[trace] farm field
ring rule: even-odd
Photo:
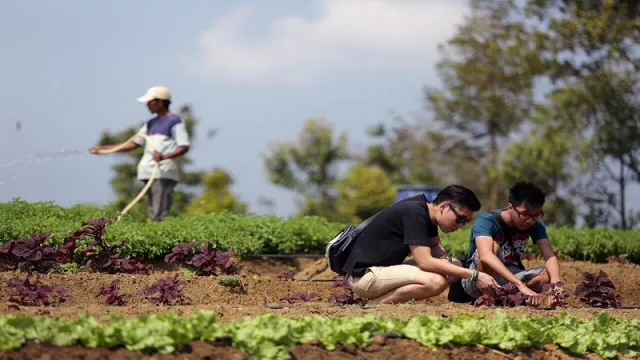
[[[408,320],[417,315],[432,315],[442,318],[454,317],[462,313],[490,318],[496,316],[495,308],[449,303],[445,293],[435,298],[408,304],[371,306],[351,305],[339,306],[328,301],[332,293],[345,291],[333,286],[334,275],[326,266],[324,259],[297,258],[288,260],[261,259],[236,261],[242,265],[239,276],[245,286],[243,291],[221,285],[214,276],[195,276],[179,265],[157,264],[151,274],[108,274],[81,272],[66,275],[56,274],[44,274],[39,277],[42,283],[67,290],[67,301],[44,307],[17,305],[11,301],[7,287],[0,289],[0,315],[33,315],[73,321],[81,313],[85,312],[105,324],[114,313],[126,319],[134,319],[142,315],[159,314],[169,311],[186,318],[199,310],[215,310],[217,322],[228,324],[241,321],[246,317],[269,313],[288,318],[295,318],[316,315],[327,318],[338,317],[358,317],[370,315]],[[362,349],[352,345],[340,346],[331,352],[316,342],[295,346],[287,350],[292,358],[385,358],[398,359],[418,356],[429,358],[505,358],[505,352],[481,345],[457,346],[446,345],[435,352],[413,340],[374,336],[369,345]],[[207,358],[238,359],[248,358],[247,354],[223,342],[209,343],[201,341],[192,341],[180,347],[172,354],[146,354],[121,348],[115,350],[99,349],[88,349],[82,346],[60,347],[31,343],[21,348],[1,354],[1,359],[28,359],[67,356],[76,359],[95,359],[112,358],[203,359]],[[574,289],[580,281],[582,272],[605,271],[618,289],[623,308],[606,310],[615,319],[640,319],[640,266],[631,264],[597,264],[564,260],[561,264],[567,289]],[[176,276],[184,282],[183,293],[187,299],[183,305],[155,306],[136,293],[157,280]],[[553,318],[564,312],[573,317],[588,320],[597,316],[601,309],[587,307],[574,297],[568,297],[566,307],[553,310],[534,309],[521,306],[514,308],[500,308],[504,313],[512,317],[534,316]],[[552,344],[539,349],[508,352],[508,357],[533,358],[572,358],[571,353]],[[125,306],[105,305],[103,297],[96,297],[102,287],[107,287],[115,278],[120,279],[119,291],[127,302]],[[295,293],[317,295],[309,301],[290,303],[280,300]],[[293,271],[295,280],[277,278],[282,271]],[[5,283],[16,273],[4,272],[0,274],[0,283]],[[541,260],[526,260],[526,267],[539,265]],[[587,358],[601,358],[590,353]]]
[[[551,358],[636,356],[640,348],[640,279],[638,232],[595,229],[556,229],[551,234],[556,249],[565,249],[560,256],[565,290],[586,289],[593,293],[568,294],[563,307],[489,306],[449,303],[446,292],[434,298],[397,305],[370,306],[351,294],[340,277],[330,271],[321,253],[324,245],[340,226],[311,217],[280,219],[272,217],[243,217],[224,213],[189,219],[176,219],[159,224],[129,222],[115,223],[89,215],[84,208],[67,209],[35,204],[3,204],[6,221],[0,224],[0,351],[0,359],[48,359],[62,355],[77,359],[162,359],[256,358],[260,359],[407,358],[512,358],[535,359]],[[456,255],[465,251],[464,234],[443,240]],[[524,262],[527,267],[542,265],[542,259],[529,252]],[[498,296],[496,301],[509,301],[518,306],[517,292]],[[46,215],[52,209],[58,216]],[[594,302],[594,308],[581,300]]]

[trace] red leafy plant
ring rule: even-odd
[[[122,306],[126,304],[126,301],[122,295],[118,293],[119,289],[118,287],[120,283],[120,279],[114,279],[108,287],[101,286],[100,290],[96,297],[103,296],[105,297],[105,304],[108,305]]]
[[[504,306],[515,307],[515,306],[528,305],[526,302],[526,297],[513,283],[509,283],[503,286],[502,286],[496,290],[495,296],[497,304]]]
[[[40,275],[36,272],[36,279],[32,284],[30,281],[31,273],[28,273],[24,279],[17,277],[10,278],[8,281],[8,287],[13,290],[9,293],[9,297],[16,297],[20,305],[35,305],[42,306],[49,305],[49,297],[53,292],[58,298],[59,302],[64,302],[67,297],[66,289],[63,288],[54,290],[51,286],[42,284],[40,280]]]
[[[286,281],[287,280],[294,280],[295,271],[282,271],[276,275],[276,278],[280,280]]]
[[[170,254],[166,255],[164,261],[170,263],[179,260],[192,267],[199,275],[212,275],[216,276],[220,274],[233,274],[237,272],[239,266],[230,261],[234,254],[234,248],[227,251],[218,250],[210,247],[210,241],[201,246],[195,254],[191,255],[193,249],[199,245],[201,241],[195,241],[188,243],[183,243],[179,244],[173,248]]]
[[[554,307],[560,306],[561,307],[568,305],[565,300],[570,294],[570,292],[562,290],[564,283],[560,281],[558,282],[550,283],[542,285],[542,292],[546,294],[548,298],[552,299],[554,301],[549,303],[549,306]]]
[[[60,268],[57,260],[58,254],[57,250],[45,244],[46,239],[52,234],[49,232],[42,232],[25,239],[8,241],[0,247],[0,270],[5,271],[10,271],[19,270],[23,272],[32,272],[45,273]]]
[[[336,287],[341,288],[347,290],[348,293],[332,293],[327,301],[334,302],[339,305],[346,305],[357,304],[364,305],[364,299],[360,298],[355,298],[353,292],[348,284],[347,280],[344,277],[333,282],[333,287],[336,288]]]
[[[287,302],[290,304],[292,304],[296,302],[308,302],[310,301],[318,295],[314,292],[313,292],[309,294],[299,293],[294,293],[290,295],[284,297],[280,299],[280,302]]]
[[[138,258],[130,259],[121,257],[119,251],[125,244],[125,240],[114,245],[107,244],[102,238],[108,219],[102,218],[93,220],[85,221],[82,228],[74,233],[74,241],[85,236],[92,238],[92,240],[85,248],[80,251],[77,261],[81,265],[85,265],[94,271],[110,273],[126,273],[149,274],[153,267],[142,263],[143,258]]]
[[[475,300],[474,305],[475,306],[484,306],[491,307],[495,306],[495,298],[493,295],[489,294],[483,294]]]
[[[622,306],[620,296],[616,293],[616,289],[613,283],[605,272],[600,269],[598,273],[593,273],[583,272],[583,281],[575,288],[574,295],[577,297],[584,303],[591,307],[602,308],[619,308]]]
[[[163,305],[186,304],[188,300],[182,293],[182,287],[186,282],[177,279],[178,275],[177,273],[174,277],[168,277],[157,281],[151,285],[144,288],[138,291],[138,294],[145,297],[149,302],[155,305]]]
[[[476,299],[473,306],[487,306],[491,307],[496,306],[503,306],[512,307],[524,305],[533,306],[526,303],[526,297],[516,286],[511,283],[509,283],[498,288],[493,296],[489,294],[484,294]]]
[[[102,239],[108,219],[100,218],[83,222],[82,227],[64,239],[63,243],[57,250],[45,244],[46,239],[52,234],[48,232],[36,234],[29,238],[7,242],[0,247],[0,270],[20,270],[26,272],[32,271],[42,273],[60,270],[60,265],[66,263],[75,263],[81,266],[85,266],[94,271],[113,273],[123,272],[148,274],[151,269],[151,265],[142,264],[142,259],[129,259],[121,257],[119,250],[124,246],[125,242],[110,246]],[[87,236],[93,240],[83,249],[77,252],[78,241]]]

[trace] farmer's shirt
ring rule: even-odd
[[[360,233],[344,266],[343,270],[354,277],[360,277],[364,275],[368,267],[377,266],[389,266],[402,264],[411,251],[409,245],[419,245],[433,247],[434,245],[431,239],[438,236],[438,227],[431,222],[425,194],[420,194],[397,202],[381,211]]]
[[[141,127],[138,134],[144,134],[148,136],[151,144],[147,143],[146,139],[139,136],[135,138],[134,142],[140,146],[144,146],[144,153],[137,167],[137,179],[145,181],[151,178],[155,164],[153,157],[153,149],[164,155],[173,151],[179,146],[190,146],[189,138],[185,124],[177,114],[171,114],[163,116],[157,116],[151,119]],[[177,158],[160,160],[157,178],[179,181]]]
[[[515,227],[512,227],[505,224],[501,225],[494,217],[494,213],[500,213],[507,208],[503,208],[495,211],[482,214],[473,223],[470,235],[469,248],[465,265],[467,268],[471,265],[473,255],[477,248],[475,239],[480,236],[488,236],[493,238],[493,241],[499,244],[498,258],[505,264],[514,263],[518,260],[526,247],[530,236],[534,244],[539,240],[544,239],[548,237],[544,223],[539,219],[528,229],[523,231]]]

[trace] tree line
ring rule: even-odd
[[[442,57],[437,66],[441,86],[424,88],[425,119],[404,119],[396,116],[390,124],[373,124],[367,133],[371,141],[364,152],[350,153],[348,133],[336,133],[328,120],[320,118],[307,119],[296,140],[272,144],[262,156],[269,181],[296,193],[299,214],[321,216],[333,221],[358,223],[394,201],[398,184],[425,184],[441,186],[454,182],[474,188],[487,210],[505,205],[508,186],[517,180],[528,179],[537,182],[548,194],[544,222],[561,226],[574,226],[579,216],[587,227],[603,226],[630,229],[640,224],[640,213],[632,211],[625,201],[629,186],[640,181],[640,80],[637,74],[640,66],[640,5],[637,1],[511,0],[470,0],[471,12],[451,39],[440,46]],[[223,169],[217,168],[209,172],[185,170],[191,161],[186,157],[181,160],[181,187],[172,206],[174,214],[194,214],[228,209],[240,213],[248,211],[247,205],[228,190],[234,179]],[[136,163],[143,151],[139,149],[124,155],[131,159],[114,166],[115,174],[111,181],[119,206],[127,204],[142,187],[135,180]],[[99,144],[110,144],[125,140],[139,129],[134,127],[115,134],[104,133]],[[197,122],[190,107],[185,105],[179,110],[192,137]],[[199,196],[187,190],[199,185],[204,189]],[[349,167],[345,173],[338,171],[343,164]],[[136,211],[147,211],[141,202]]]

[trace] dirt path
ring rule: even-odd
[[[113,275],[81,272],[69,275],[41,275],[41,281],[55,288],[67,288],[68,298],[66,302],[42,308],[30,306],[18,306],[10,301],[9,289],[6,285],[0,287],[0,314],[34,314],[73,319],[79,312],[87,312],[100,320],[106,320],[109,313],[118,313],[128,317],[141,314],[171,311],[187,315],[195,308],[219,311],[221,321],[233,321],[248,315],[255,315],[268,311],[289,316],[301,316],[309,314],[321,314],[327,316],[347,316],[373,313],[383,316],[394,315],[405,319],[417,314],[448,316],[463,312],[491,316],[495,309],[478,308],[468,305],[449,303],[446,298],[446,292],[435,298],[408,304],[371,307],[349,306],[342,308],[327,301],[333,292],[344,292],[344,290],[332,287],[332,282],[285,281],[274,278],[278,272],[296,269],[295,279],[332,279],[334,274],[321,269],[327,264],[322,260],[299,259],[284,262],[267,260],[245,262],[241,277],[246,285],[246,292],[242,293],[220,285],[215,277],[205,277],[191,276],[175,270],[158,270],[150,275]],[[582,262],[561,262],[567,289],[573,290],[581,278],[582,271],[594,272],[601,269],[607,273],[616,286],[625,306],[640,306],[640,266],[624,264],[597,264]],[[149,304],[137,291],[159,279],[177,275],[186,282],[183,291],[189,300],[181,306],[157,306]],[[531,314],[553,316],[564,310],[573,315],[588,318],[597,313],[599,309],[586,308],[576,298],[569,298],[569,308],[550,311],[522,308],[504,310],[513,315]],[[128,302],[124,307],[108,306],[103,304],[103,298],[95,298],[101,286],[108,286],[116,277],[121,280],[120,291]],[[267,305],[278,305],[281,299],[294,293],[317,294],[309,303],[282,304],[276,309],[265,307],[265,300]],[[628,318],[640,318],[640,309],[611,311],[612,316]],[[0,284],[6,284],[9,278],[25,274],[0,273]],[[542,263],[536,260],[524,262],[527,267]]]

